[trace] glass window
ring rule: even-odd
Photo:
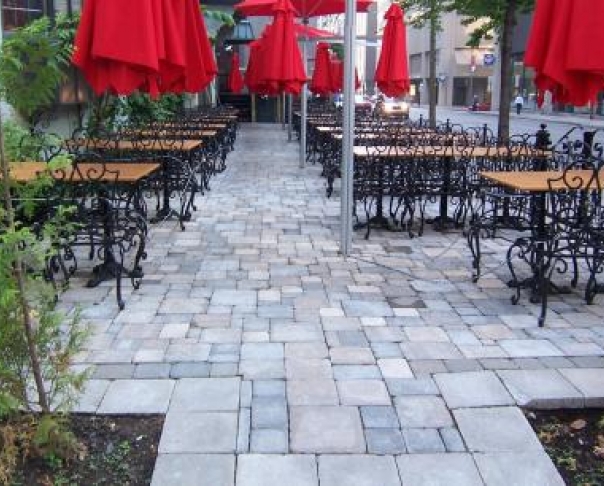
[[[43,0],[4,0],[2,3],[2,28],[4,32],[9,32],[19,27],[21,27],[40,17],[44,14]]]

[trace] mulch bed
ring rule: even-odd
[[[527,417],[544,447],[567,484],[573,486],[599,486],[604,485],[604,410],[598,409],[584,409],[580,410],[533,411],[527,412]]]
[[[21,469],[13,485],[41,486],[54,485],[119,486],[146,486],[150,484],[157,454],[157,449],[164,420],[164,415],[122,416],[74,415],[69,418],[71,429],[87,451],[82,461],[76,460],[66,464],[59,459],[36,459],[27,461]]]

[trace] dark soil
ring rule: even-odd
[[[72,415],[69,419],[70,428],[85,448],[83,459],[65,463],[59,459],[46,458],[29,460],[23,466],[14,485],[40,486],[54,485],[61,486],[146,486],[150,484],[157,453],[157,448],[164,420],[164,415],[125,416]]]
[[[604,486],[604,410],[598,409],[584,409],[583,410],[527,411],[527,417],[547,452],[568,486]]]

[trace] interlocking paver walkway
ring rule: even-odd
[[[504,262],[506,245],[500,241],[485,241],[483,278],[477,283],[471,282],[470,255],[460,230],[438,233],[427,227],[424,237],[411,239],[404,233],[373,231],[369,241],[355,234],[353,255],[345,260],[338,254],[339,212],[338,187],[332,199],[327,199],[319,165],[298,169],[297,147],[277,125],[243,125],[226,171],[211,180],[211,190],[197,200],[197,210],[183,233],[172,221],[151,228],[144,279],[139,290],[125,289],[126,310],[117,312],[112,281],[88,290],[76,279],[61,303],[68,311],[79,302],[93,335],[77,363],[95,368],[79,408],[85,412],[167,412],[153,486],[211,485],[385,485],[563,485],[516,404],[541,406],[601,404],[604,398],[604,308],[600,295],[593,306],[584,305],[580,292],[552,298],[546,328],[537,328],[538,308],[524,296],[518,306],[511,305]]]

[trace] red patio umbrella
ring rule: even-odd
[[[410,87],[410,82],[408,70],[406,39],[406,30],[403,18],[403,12],[398,4],[392,4],[389,8],[385,15],[386,23],[383,38],[382,47],[375,76],[376,83],[379,89],[386,95],[390,97],[394,97],[399,96],[409,91]]]
[[[274,21],[263,43],[266,49],[262,58],[264,64],[263,69],[263,76],[269,85],[279,93],[284,92],[298,95],[307,79],[294,30],[294,10],[290,0],[278,0],[274,8]]]
[[[344,77],[344,62],[334,55],[331,60],[331,89],[333,93],[342,91],[343,87]],[[355,68],[355,90],[358,90],[361,86],[360,80],[358,74],[356,67]]]
[[[315,64],[313,75],[309,87],[311,91],[315,94],[323,96],[329,95],[332,91],[331,68],[331,63],[329,55],[329,45],[323,42],[319,42],[316,47]]]
[[[153,96],[161,92],[201,91],[213,78],[217,70],[198,5],[195,0],[131,0],[124,2],[117,0],[86,0],[75,40],[72,62],[80,68],[88,82],[97,94],[107,91],[122,95],[126,95],[138,90],[149,92]]]
[[[245,75],[245,82],[250,92],[263,95],[276,94],[276,87],[269,85],[265,78],[265,73],[263,69],[264,63],[264,59],[267,48],[266,41],[267,37],[272,25],[268,23],[265,27],[259,38],[249,44],[250,52],[248,63]]]
[[[227,84],[230,91],[234,93],[240,93],[244,86],[244,81],[240,71],[239,62],[239,56],[236,52],[232,54],[230,71]]]
[[[585,3],[571,0],[537,0],[525,56],[525,65],[536,68],[535,84],[538,90],[538,104],[542,104],[544,91],[551,91],[554,101],[580,106],[596,101],[598,92],[604,89],[604,37],[599,20],[604,13],[604,2],[590,2],[588,8]]]
[[[296,16],[304,18],[327,15],[345,13],[345,0],[292,0],[292,4],[295,10]],[[272,15],[272,7],[276,2],[276,0],[245,0],[235,5],[235,9],[247,16],[265,16]],[[356,0],[356,8],[357,12],[366,12],[368,8],[375,0]]]
[[[328,31],[316,28],[309,25],[296,23],[295,22],[294,27],[295,32],[298,37],[304,37],[310,39],[316,39],[320,38],[333,37],[334,35],[333,33]]]

